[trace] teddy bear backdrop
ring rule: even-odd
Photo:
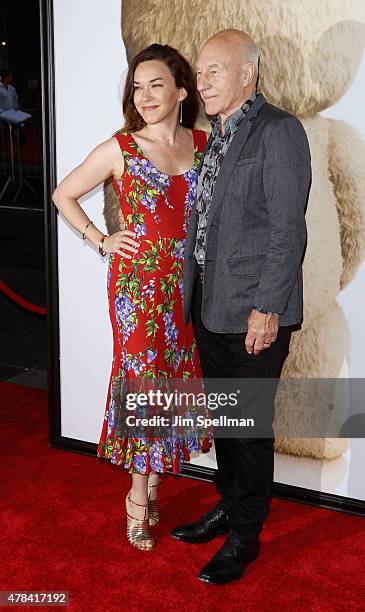
[[[302,329],[294,334],[283,374],[283,379],[364,379],[365,375],[363,353],[365,326],[362,313],[365,288],[365,183],[364,154],[365,122],[362,105],[365,76],[364,44],[365,40],[365,3],[361,0],[269,0],[263,3],[256,0],[208,0],[198,3],[191,0],[145,0],[141,2],[113,0],[101,4],[96,0],[54,0],[57,161],[58,180],[85,158],[88,152],[122,125],[120,98],[127,59],[152,42],[168,43],[178,48],[193,62],[200,44],[214,32],[227,27],[246,30],[257,43],[261,55],[260,89],[269,101],[297,115],[305,127],[311,147],[313,179],[307,215],[308,244],[304,267],[305,314]],[[106,287],[107,262],[103,262],[92,248],[84,246],[80,237],[62,218],[58,219],[58,251],[61,400],[61,437],[97,443],[101,428],[112,356],[112,337],[108,314]],[[296,438],[289,435],[276,439],[275,481],[358,499],[365,500],[365,483],[362,475],[365,450],[362,438]],[[309,424],[329,407],[314,390],[314,385],[297,386],[292,394],[284,383],[279,390],[276,405],[276,423],[281,431],[291,432],[298,421]],[[114,231],[117,223],[117,203],[110,186],[106,185],[104,195],[101,186],[81,201],[88,215],[102,231]],[[194,459],[196,465],[215,467],[214,452]]]

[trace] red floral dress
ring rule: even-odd
[[[188,380],[202,377],[192,324],[185,325],[183,318],[183,257],[186,232],[195,198],[198,168],[206,142],[206,133],[193,129],[194,147],[194,166],[182,175],[171,176],[161,172],[153,166],[130,134],[121,132],[116,135],[124,157],[125,167],[122,178],[113,180],[128,229],[135,232],[140,243],[137,253],[130,260],[115,253],[110,255],[107,282],[110,315],[113,331],[114,353],[103,424],[97,455],[125,468],[130,472],[148,473],[152,471],[163,472],[168,468],[178,474],[182,461],[190,460],[190,452],[208,452],[211,442],[204,430],[190,429],[187,435],[180,430],[156,437],[125,435],[125,421],[127,414],[125,393],[133,379],[147,380],[165,378]]]

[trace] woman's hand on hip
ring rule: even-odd
[[[105,238],[103,246],[105,253],[116,253],[124,257],[128,258],[132,258],[133,254],[137,253],[140,246],[140,243],[135,240],[136,233],[125,229],[116,232]]]

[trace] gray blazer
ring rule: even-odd
[[[269,104],[263,95],[259,94],[236,132],[218,173],[207,225],[206,253],[201,318],[207,329],[219,333],[241,333],[247,331],[247,319],[254,306],[279,313],[279,325],[283,326],[301,323],[303,312],[302,266],[306,240],[305,210],[307,202],[311,175],[309,146],[304,128],[297,118],[282,110]],[[197,225],[197,213],[194,205],[187,233],[184,257],[184,321],[188,323],[196,271],[194,253]]]

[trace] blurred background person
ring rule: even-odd
[[[0,110],[1,112],[12,109],[17,110],[18,108],[18,96],[15,88],[12,84],[12,72],[6,69],[1,71],[0,76],[1,80],[0,85]]]

